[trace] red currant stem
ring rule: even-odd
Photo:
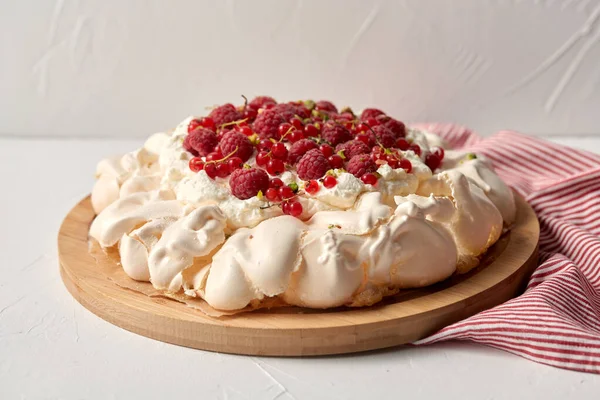
[[[204,163],[207,164],[221,162],[226,160],[232,156],[237,152],[238,148],[238,146],[236,146],[236,148],[226,156],[221,159],[217,160],[214,160],[206,162]]]
[[[244,106],[243,110],[245,110],[246,109],[248,104],[248,100],[246,96],[242,94],[241,96],[244,100]]]
[[[226,123],[220,125],[218,129],[221,129],[225,127],[235,125],[239,125],[242,123],[246,122],[248,119],[249,118],[245,118],[243,119]]]

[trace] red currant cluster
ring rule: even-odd
[[[411,150],[421,157],[422,151],[418,145],[407,140],[405,124],[376,109],[365,109],[359,117],[348,108],[339,111],[330,101],[306,101],[279,103],[267,96],[259,96],[239,107],[227,104],[214,108],[208,116],[192,120],[188,127],[188,134],[183,145],[195,157],[190,160],[190,169],[195,172],[204,170],[210,178],[225,178],[237,170],[251,167],[244,164],[256,153],[254,169],[266,171],[271,177],[278,176],[288,169],[295,169],[299,178],[305,181],[305,192],[314,196],[322,187],[331,188],[338,184],[335,175],[327,172],[333,169],[344,169],[369,185],[376,185],[378,180],[376,171],[379,166],[387,163],[393,168],[402,168],[410,174],[412,166],[400,151]],[[296,216],[302,213],[302,205],[293,198],[298,194],[283,184],[279,178],[272,178],[264,195],[269,201],[280,205],[285,213]],[[236,174],[235,185],[242,185],[241,190],[231,190],[243,197],[259,194],[264,189],[244,180],[258,174]],[[423,156],[426,164],[433,170],[440,166],[444,156],[443,149],[434,149]]]
[[[295,198],[298,193],[298,188],[297,184],[284,185],[283,181],[278,178],[272,178],[269,183],[269,187],[266,191],[265,196],[271,203],[279,204],[285,214],[291,215],[297,217],[301,215],[303,211],[303,207]]]

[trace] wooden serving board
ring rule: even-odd
[[[58,237],[61,276],[70,293],[85,307],[107,321],[130,331],[162,341],[199,349],[229,353],[256,355],[291,356],[318,355],[355,352],[388,347],[411,342],[423,338],[452,323],[499,304],[519,294],[536,265],[539,224],[531,207],[517,194],[518,213],[516,225],[487,252],[478,268],[465,275],[457,276],[435,285],[420,289],[403,291],[375,306],[364,308],[339,308],[325,311],[288,307],[258,311],[217,318],[210,317],[175,300],[150,296],[117,285],[104,274],[88,251],[88,228],[94,216],[89,196],[71,210],[63,222]]]

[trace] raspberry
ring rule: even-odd
[[[368,119],[372,118],[376,118],[381,115],[382,115],[386,114],[384,112],[378,109],[372,108],[367,108],[362,111],[360,119],[363,121],[365,121]]]
[[[351,158],[346,167],[347,171],[355,176],[355,177],[360,178],[366,173],[373,172],[377,170],[377,166],[370,156],[365,154],[360,154],[362,155],[357,155]]]
[[[378,125],[372,128],[372,129],[378,141],[383,147],[388,148],[394,147],[396,141],[396,137],[392,131],[382,125]]]
[[[352,135],[349,130],[341,125],[332,123],[328,123],[322,128],[321,137],[327,141],[333,146],[346,142],[352,139]]]
[[[214,109],[210,112],[209,116],[214,122],[217,127],[219,127],[224,124],[242,119],[242,115],[233,105],[228,103],[218,107]]]
[[[389,118],[389,119],[383,122],[382,123],[382,127],[383,126],[390,130],[395,135],[396,139],[401,137],[405,137],[406,135],[406,128],[404,123],[395,119],[391,118]]]
[[[323,100],[316,102],[315,110],[324,111],[328,112],[337,113],[338,111],[336,107],[333,103],[330,102],[325,100]]]
[[[288,158],[288,163],[293,165],[306,153],[310,150],[317,148],[317,144],[311,140],[307,139],[303,139],[294,143],[291,147],[289,151]]]
[[[308,118],[309,114],[304,106],[298,104],[290,103],[282,103],[275,105],[272,109],[281,115],[287,123],[291,119],[296,115],[300,116],[302,118]]]
[[[275,104],[277,104],[276,100],[271,97],[267,96],[256,96],[248,105],[251,107],[257,110],[261,108],[263,108],[269,104],[277,105]]]
[[[269,179],[268,175],[263,169],[251,168],[249,169],[238,169],[233,172],[230,177],[229,182],[232,194],[239,199],[245,200],[257,195],[259,191],[265,193],[269,186]]]
[[[279,140],[280,136],[278,129],[280,124],[287,122],[274,108],[263,111],[263,112],[258,115],[255,121],[252,126],[254,131],[258,134],[261,139],[272,139]]]
[[[188,134],[184,140],[183,147],[188,151],[197,156],[205,156],[212,152],[218,143],[218,139],[216,134],[212,131],[208,129],[202,128],[196,128],[195,130]]]
[[[223,135],[220,141],[219,146],[223,155],[228,155],[237,149],[235,153],[236,156],[242,159],[242,161],[246,161],[250,158],[254,151],[254,148],[248,137],[243,134],[239,132],[234,131],[230,131]]]
[[[324,176],[325,174],[331,167],[328,161],[319,149],[312,149],[302,156],[296,166],[298,175],[301,179],[305,180],[318,179]]]
[[[370,147],[364,143],[358,140],[350,140],[350,141],[338,145],[335,150],[338,152],[342,151],[346,159],[350,159],[356,155],[365,154],[370,153]]]

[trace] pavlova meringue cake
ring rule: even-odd
[[[162,293],[204,300],[213,309],[232,312],[275,304],[317,308],[371,305],[403,288],[423,287],[474,268],[483,254],[514,221],[516,212],[513,192],[494,172],[489,162],[479,155],[450,150],[439,137],[426,131],[410,128],[376,108],[367,108],[359,115],[348,108],[339,111],[330,101],[281,103],[262,95],[238,107],[228,104],[214,108],[207,117],[188,117],[171,132],[154,134],[136,151],[99,162],[91,201],[97,215],[90,228],[90,237],[104,249],[117,251],[123,270],[133,280],[149,282]]]

